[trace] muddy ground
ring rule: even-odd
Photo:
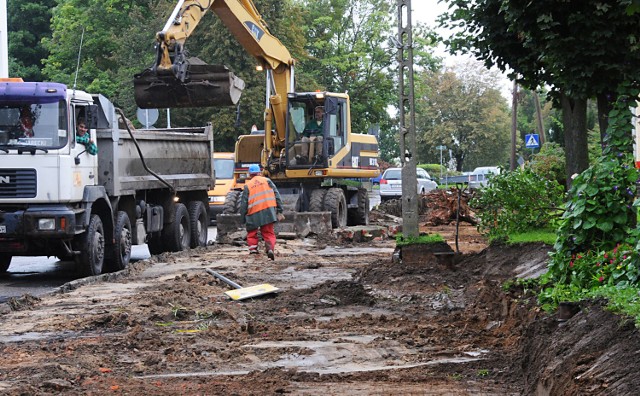
[[[244,247],[217,245],[178,254],[165,254],[134,264],[126,271],[66,285],[63,292],[40,299],[27,296],[10,302],[0,319],[0,393],[10,395],[118,395],[259,395],[290,394],[411,395],[634,394],[640,386],[637,376],[639,338],[633,323],[604,312],[599,301],[585,306],[572,318],[561,323],[555,315],[538,310],[530,293],[521,287],[504,287],[505,280],[541,271],[550,248],[540,244],[489,247],[473,226],[462,223],[459,234],[459,254],[436,255],[427,250],[413,251],[399,262],[393,260],[395,244],[392,240],[337,245],[328,237],[279,242],[276,261],[248,255]],[[268,283],[280,289],[278,293],[242,301],[232,301],[223,293],[231,288],[205,271],[210,268],[244,286]],[[455,252],[455,224],[421,229],[442,234]]]

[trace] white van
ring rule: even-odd
[[[492,175],[496,175],[501,173],[500,168],[495,166],[476,167],[469,177],[469,188],[478,188],[486,186],[488,184],[488,180]]]

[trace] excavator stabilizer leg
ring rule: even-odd
[[[141,108],[178,108],[224,106],[236,105],[244,88],[244,81],[236,76],[223,65],[209,65],[196,58],[190,58],[187,62],[184,82],[176,77],[172,71],[156,71],[148,69],[134,76],[134,93],[136,104]]]

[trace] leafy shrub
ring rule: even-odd
[[[565,185],[566,179],[566,162],[564,149],[556,143],[548,142],[541,147],[540,153],[535,154],[530,166],[534,173],[551,180],[556,180],[561,185]]]
[[[490,178],[487,186],[479,191],[477,195],[471,200],[470,204],[476,211],[479,218],[479,231],[488,234],[491,239],[504,239],[511,233],[519,233],[531,230],[550,227],[559,215],[559,210],[564,194],[564,188],[554,180],[546,179],[535,173],[530,169],[503,172]]]
[[[574,179],[560,224],[548,275],[550,280],[556,282],[567,283],[573,280],[571,262],[572,258],[590,251],[599,252],[612,250],[616,246],[627,241],[637,242],[636,211],[633,205],[636,193],[636,183],[638,179],[638,171],[633,167],[631,121],[632,115],[628,106],[629,98],[622,94],[609,115],[609,127],[602,156],[597,162]]]

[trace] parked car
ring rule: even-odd
[[[380,196],[382,201],[401,198],[402,194],[402,168],[388,168],[382,175],[380,181]],[[437,184],[424,169],[417,168],[417,190],[418,194],[424,194],[437,188]]]
[[[371,181],[372,185],[379,185],[382,177],[382,172],[381,174],[374,178],[371,178]]]
[[[208,192],[209,204],[209,211],[210,223],[215,224],[217,214],[222,214],[224,207],[225,199],[228,192],[236,186],[236,178],[234,174],[235,162],[234,157],[234,153],[230,152],[213,153],[214,166],[216,182],[214,188]]]

